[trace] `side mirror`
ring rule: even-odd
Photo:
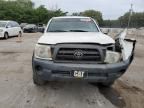
[[[7,26],[6,28],[11,28],[11,26]]]
[[[109,29],[108,29],[102,28],[104,29],[100,29],[102,33],[103,33],[107,35],[109,33]]]

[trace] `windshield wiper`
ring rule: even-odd
[[[90,31],[80,30],[67,30],[69,31],[63,30],[53,30],[51,31],[47,31],[50,32],[88,32]]]
[[[53,30],[51,31],[47,31],[50,32],[68,32],[64,30]]]
[[[71,32],[88,32],[90,31],[80,30],[68,30]]]

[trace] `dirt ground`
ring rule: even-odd
[[[35,44],[40,36],[43,34],[37,33],[24,34],[22,39],[22,43],[17,43],[18,37],[11,38],[7,40],[0,39],[0,108],[144,108],[144,47],[144,31],[133,32],[138,36],[132,35],[134,34],[129,34],[130,37],[136,38],[138,42],[137,42],[135,54],[135,58],[133,62],[125,74],[119,79],[115,83],[112,88],[104,88],[82,82],[52,82],[47,84],[46,86],[40,87],[35,86],[32,81],[32,71],[31,62],[32,54]]]

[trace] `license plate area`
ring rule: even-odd
[[[86,72],[84,71],[73,71],[73,77],[78,78],[84,78]]]

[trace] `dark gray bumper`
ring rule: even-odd
[[[84,80],[90,82],[103,82],[115,80],[121,76],[127,69],[130,64],[130,60],[127,60],[127,61],[114,64],[81,64],[63,63],[55,63],[52,61],[44,60],[33,58],[32,62],[33,64],[33,72],[35,72],[44,80],[52,81],[57,80],[75,80],[73,79]],[[78,79],[73,77],[73,71],[76,71],[74,70],[79,71],[85,71],[85,73],[84,78]]]

